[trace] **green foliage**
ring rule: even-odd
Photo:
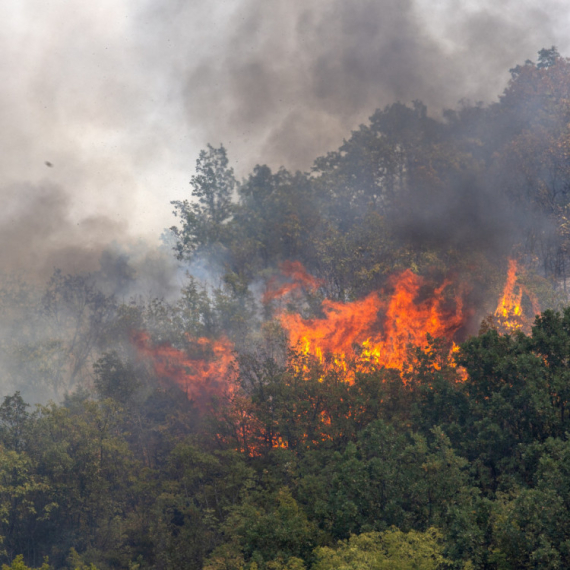
[[[139,385],[135,372],[131,366],[124,364],[115,351],[103,355],[94,365],[95,379],[95,386],[98,394],[102,399],[111,398],[122,404],[127,403],[134,393]]]
[[[243,502],[230,510],[230,514],[222,528],[229,542],[214,551],[206,568],[219,568],[229,560],[240,560],[242,564],[256,565],[260,568],[278,568],[282,564],[291,569],[299,566],[299,560],[309,555],[315,542],[316,530],[287,488],[282,488],[270,494],[258,493],[248,494]]]
[[[196,164],[196,175],[191,179],[193,202],[186,200],[172,202],[175,214],[181,219],[182,228],[174,227],[170,228],[176,237],[176,251],[180,259],[187,257],[199,247],[207,247],[223,244],[227,238],[228,224],[233,212],[232,198],[236,185],[233,170],[229,168],[225,147],[215,148],[209,145],[208,150],[201,152]]]
[[[26,442],[26,433],[30,417],[26,409],[30,406],[25,403],[21,396],[19,390],[12,396],[6,396],[0,407],[0,438],[5,448],[16,451],[20,451],[24,449]]]
[[[497,485],[502,470],[516,469],[518,448],[536,441],[541,442],[550,437],[564,437],[570,428],[567,406],[569,391],[567,364],[570,344],[570,312],[567,308],[562,315],[548,310],[536,319],[532,336],[528,337],[521,333],[501,336],[494,330],[468,340],[462,347],[458,362],[468,370],[468,376],[464,392],[467,396],[469,411],[463,422],[465,433],[465,447],[471,459],[475,459],[488,470],[488,474]]]
[[[23,559],[23,555],[19,555],[15,557],[15,558],[9,566],[5,564],[2,565],[2,570],[35,570],[25,564]],[[51,567],[46,560],[37,570],[51,570]]]
[[[318,570],[435,570],[445,568],[450,561],[443,556],[442,535],[434,528],[430,528],[424,532],[411,531],[405,534],[397,529],[390,529],[381,533],[372,532],[359,535],[354,535],[347,541],[340,542],[337,548],[322,547],[316,550],[316,562],[312,568]]]

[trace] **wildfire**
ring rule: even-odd
[[[372,293],[362,299],[347,303],[324,300],[322,304],[323,318],[304,319],[297,313],[281,312],[277,317],[288,334],[291,346],[300,348],[302,354],[314,357],[326,367],[334,367],[341,372],[346,382],[352,383],[355,371],[365,371],[382,368],[405,369],[410,353],[410,347],[427,347],[427,337],[447,339],[451,354],[458,349],[454,339],[472,312],[463,305],[464,290],[446,280],[438,287],[432,288],[423,277],[407,270],[390,278],[388,291]],[[207,338],[189,339],[188,350],[184,351],[166,344],[154,345],[146,331],[132,334],[132,340],[141,355],[151,360],[155,372],[158,377],[172,380],[187,392],[189,398],[196,400],[222,394],[234,394],[236,389],[230,373],[234,355],[234,346],[228,338],[213,340]],[[523,286],[517,283],[517,263],[511,259],[503,294],[492,318],[500,330],[507,332],[528,328],[530,323],[525,316],[522,303],[524,294],[530,300],[534,313],[540,312],[537,301]],[[264,302],[318,288],[322,283],[309,274],[299,262],[290,262],[282,265],[285,282],[273,278],[269,283],[264,298]]]
[[[199,356],[192,358],[187,353],[168,344],[154,345],[147,332],[139,331],[131,335],[132,341],[142,356],[148,358],[152,363],[155,373],[159,378],[171,380],[184,389],[190,400],[199,400],[203,398],[226,393],[230,393],[234,390],[234,386],[230,379],[230,371],[233,358],[233,344],[226,338],[215,340],[204,338],[193,339],[191,343]]]
[[[327,300],[323,302],[324,319],[303,319],[297,314],[282,314],[279,319],[287,331],[292,345],[299,345],[304,352],[313,355],[323,362],[326,354],[332,355],[335,363],[346,368],[346,360],[357,357],[357,368],[364,369],[371,366],[402,369],[408,356],[409,345],[417,347],[425,346],[428,333],[433,337],[443,337],[452,341],[455,334],[465,324],[466,315],[461,294],[457,293],[451,301],[446,294],[450,291],[451,283],[447,281],[433,291],[433,295],[421,300],[420,293],[426,282],[422,277],[407,270],[391,279],[391,284],[394,290],[390,296],[373,293],[363,299],[348,303],[335,302]]]
[[[532,306],[533,316],[540,312],[539,304],[534,296],[525,288],[521,284],[517,284],[517,276],[518,268],[516,260],[510,259],[507,277],[502,296],[495,311],[494,316],[498,324],[498,328],[503,332],[510,333],[519,330],[527,333],[530,329],[530,320],[524,313],[522,304],[523,294],[526,294]]]
[[[309,274],[301,263],[297,261],[285,261],[280,266],[281,274],[280,278],[273,277],[268,282],[266,291],[262,299],[264,304],[281,297],[294,292],[300,292],[304,290],[314,291],[320,287],[322,282]]]

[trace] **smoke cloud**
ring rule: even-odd
[[[188,123],[198,130],[200,140],[227,144],[234,159],[249,166],[257,161],[290,168],[307,168],[315,157],[339,146],[345,136],[376,109],[396,101],[422,100],[434,114],[462,99],[489,101],[501,93],[508,79],[508,69],[535,56],[539,48],[557,43],[563,54],[566,42],[564,31],[569,13],[562,2],[552,0],[539,6],[518,2],[494,3],[487,1],[454,3],[405,0],[314,1],[292,0],[283,4],[251,0],[229,3],[223,18],[220,2],[215,10],[210,10],[211,2],[181,2],[176,0],[145,16],[153,32],[146,32],[154,59],[161,62],[176,61],[171,77],[177,77]],[[203,30],[199,37],[187,31],[198,21]]]
[[[413,0],[324,0],[269,3],[261,0],[144,2],[103,0],[92,5],[25,0],[0,6],[4,32],[0,41],[0,68],[5,78],[0,89],[1,123],[0,185],[5,205],[0,221],[2,241],[0,259],[5,267],[45,272],[54,265],[90,270],[105,244],[143,237],[156,241],[163,228],[172,225],[170,200],[186,197],[196,155],[208,143],[225,144],[239,175],[246,175],[255,163],[305,169],[315,157],[333,149],[377,108],[395,101],[423,100],[434,114],[466,97],[490,102],[504,89],[510,67],[534,57],[539,48],[556,44],[563,55],[567,52],[568,10],[564,1],[495,3],[488,0],[464,2]]]

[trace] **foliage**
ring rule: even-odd
[[[317,560],[314,566],[314,570],[328,570],[349,568],[353,570],[434,570],[444,568],[449,561],[444,558],[442,551],[442,536],[436,529],[430,528],[424,533],[412,531],[404,533],[396,529],[392,529],[379,533],[367,533],[352,536],[348,541],[341,542],[336,549],[326,547],[318,549],[316,553]]]
[[[25,564],[23,559],[23,555],[18,555],[12,562],[9,566],[5,564],[2,565],[2,570],[35,570]],[[50,570],[51,566],[45,561],[37,570]]]
[[[180,258],[187,256],[200,247],[206,247],[224,243],[228,226],[227,223],[231,217],[233,208],[232,199],[236,184],[232,169],[228,167],[228,160],[224,147],[216,148],[209,145],[208,150],[201,152],[196,164],[196,170],[197,174],[192,177],[191,183],[193,190],[192,194],[195,199],[191,204],[188,200],[171,202],[175,208],[174,212],[182,221],[183,226],[181,230],[175,227],[171,228],[178,239],[176,247]]]

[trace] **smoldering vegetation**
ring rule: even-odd
[[[93,365],[103,352],[115,348],[114,328],[126,307],[143,305],[151,299],[172,299],[175,291],[178,297],[183,274],[182,269],[163,252],[150,251],[145,247],[145,254],[141,256],[116,251],[109,248],[100,252],[96,270],[91,272],[64,271],[56,268],[46,280],[30,279],[25,272],[4,272],[0,277],[0,304],[2,316],[0,330],[0,366],[2,370],[2,392],[11,393],[17,390],[31,403],[60,401],[66,394],[78,389],[93,390]],[[130,328],[124,332],[128,339]]]
[[[497,103],[486,105],[464,102],[436,119],[421,100],[409,105],[394,103],[378,110],[335,150],[315,160],[311,170],[294,172],[258,164],[246,178],[238,181],[225,147],[208,146],[198,158],[188,198],[173,202],[176,225],[165,233],[161,249],[122,240],[122,226],[102,216],[74,225],[66,194],[57,185],[16,185],[9,190],[20,197],[6,211],[0,234],[16,248],[3,261],[1,358],[3,391],[20,390],[30,402],[58,399],[79,388],[94,390],[96,362],[111,355],[137,366],[152,385],[157,374],[139,353],[131,335],[144,330],[156,346],[166,345],[208,357],[208,350],[197,339],[229,339],[238,352],[283,349],[287,342],[274,319],[276,301],[264,301],[268,282],[282,274],[283,263],[296,261],[317,284],[298,299],[290,299],[288,308],[308,317],[322,317],[322,301],[348,302],[390,287],[390,276],[409,268],[435,285],[451,277],[466,293],[470,317],[457,341],[477,332],[481,319],[492,312],[505,277],[508,257],[516,257],[527,270],[521,277],[544,307],[558,307],[566,298],[568,251],[568,139],[566,102],[570,64],[554,47],[541,50],[536,63],[528,62],[511,69],[511,79]],[[118,235],[112,246],[104,240]]]

